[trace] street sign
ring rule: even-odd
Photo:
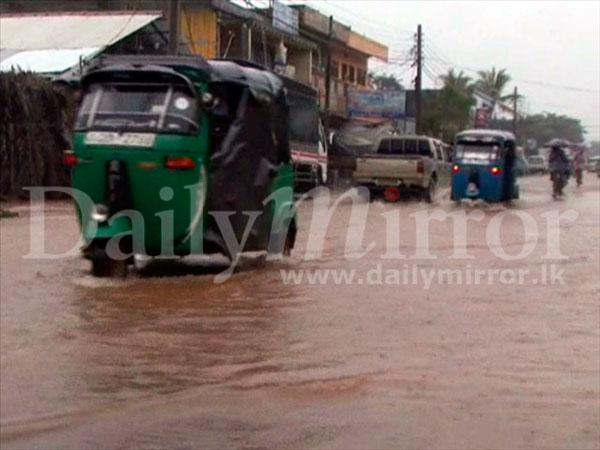
[[[488,128],[490,124],[491,116],[491,109],[485,108],[476,108],[475,113],[474,128]]]

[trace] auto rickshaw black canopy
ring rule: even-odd
[[[210,77],[211,83],[228,83],[246,86],[250,89],[253,95],[269,95],[273,97],[278,97],[283,89],[283,80],[277,75],[260,66],[243,61],[231,60],[209,60],[208,63],[210,67]]]
[[[270,232],[268,213],[270,207],[263,202],[270,194],[279,166],[290,162],[289,125],[289,108],[282,79],[274,73],[253,64],[228,60],[210,60],[210,91],[216,100],[211,110],[211,174],[209,178],[207,208],[212,212],[233,212],[229,219],[237,239],[241,241],[249,219],[248,212],[259,211],[263,213],[257,219],[249,234],[245,247],[247,251],[265,248]],[[211,244],[223,251],[225,244],[219,229],[212,216],[207,219],[205,231],[205,244],[210,252]]]

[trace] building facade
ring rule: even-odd
[[[250,61],[272,69],[283,75],[311,86],[318,90],[322,109],[328,103],[330,113],[341,118],[347,118],[348,89],[368,89],[368,61],[372,56],[387,62],[388,54],[387,47],[355,32],[349,27],[307,6],[288,6],[277,0],[273,0],[270,8],[246,8],[227,0],[62,0],[40,0],[32,1],[2,0],[2,13],[14,14],[82,12],[97,13],[115,11],[136,13],[151,12],[161,14],[163,19],[153,25],[152,47],[148,47],[148,39],[141,39],[136,35],[128,36],[126,41],[116,43],[110,50],[123,50],[136,53],[164,53],[168,51],[169,33],[176,29],[178,36],[178,54],[198,54],[206,58],[231,58]],[[330,84],[328,90],[326,84],[327,76],[326,71],[328,60],[330,64]],[[177,28],[169,24],[169,17],[178,17]],[[325,99],[329,92],[329,102]]]

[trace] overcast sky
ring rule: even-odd
[[[410,85],[411,69],[402,63],[413,42],[413,34],[420,22],[424,35],[425,61],[429,74],[424,74],[424,87],[433,87],[434,83],[429,79],[446,71],[449,65],[461,66],[467,75],[476,76],[471,69],[506,68],[513,78],[507,93],[517,84],[520,93],[526,96],[524,107],[530,113],[547,111],[569,115],[581,119],[588,132],[587,139],[600,139],[600,1],[566,2],[534,1],[529,2],[485,1],[426,1],[362,0],[285,0],[285,3],[305,3],[352,26],[353,30],[368,35],[388,45],[395,64],[386,68],[398,74],[406,87]],[[565,88],[543,87],[529,82],[563,86]],[[568,90],[568,86],[588,91]]]

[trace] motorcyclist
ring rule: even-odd
[[[569,171],[569,160],[565,152],[561,146],[557,145],[553,145],[551,148],[548,163],[550,175],[554,188],[553,193],[554,197],[562,195],[562,189],[567,182]],[[559,176],[558,180],[562,180],[559,187],[555,181]]]

